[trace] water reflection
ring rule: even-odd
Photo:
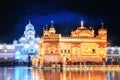
[[[0,68],[0,80],[120,80],[120,71],[66,71],[51,69],[53,70],[43,70],[33,69],[30,67],[24,67],[18,66],[16,67],[6,67]]]
[[[18,67],[13,68],[14,72],[13,71],[14,76],[14,80],[31,80],[31,71],[32,73],[31,69],[33,68],[28,68],[27,66],[25,67],[21,66],[23,67],[18,66]]]

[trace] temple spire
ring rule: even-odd
[[[83,20],[81,20],[81,24],[80,29],[84,29],[85,27],[84,28],[84,24]]]
[[[48,25],[46,23],[46,30],[48,30],[48,27],[47,29]]]
[[[45,28],[43,25],[43,33],[45,29]]]
[[[54,21],[52,19],[51,22],[51,26],[53,26]]]
[[[101,25],[102,25],[101,29],[104,29],[104,23],[102,21]]]
[[[31,24],[31,20],[29,18],[29,24]]]
[[[82,19],[81,22],[81,27],[83,27],[83,23],[84,24]]]
[[[92,27],[90,25],[89,29],[92,30]]]

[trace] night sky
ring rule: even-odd
[[[54,22],[54,25],[57,31],[57,33],[61,33],[64,35],[69,35],[71,31],[76,29],[80,25],[80,21],[81,19],[84,20],[85,26],[89,28],[90,27],[94,27],[96,30],[100,28],[102,22],[104,23],[104,27],[108,30],[108,40],[113,43],[111,44],[115,46],[117,45],[120,46],[120,11],[120,3],[115,0],[106,0],[108,1],[102,0],[0,0],[0,43],[12,43],[13,40],[16,39],[18,40],[23,35],[25,28],[25,27],[28,23],[30,18],[32,24],[34,25],[36,32],[36,36],[41,36],[42,34],[43,26],[45,26],[47,24],[49,28],[51,20],[55,21]]]

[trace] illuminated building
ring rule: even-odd
[[[0,62],[5,61],[10,61],[14,59],[15,55],[15,49],[13,45],[11,44],[0,44]]]
[[[110,61],[113,59],[118,62],[120,61],[120,47],[113,47],[107,46],[107,30],[103,28],[103,24],[102,26],[98,31],[98,35],[95,34],[95,30],[93,29],[88,29],[85,27],[84,26],[83,21],[81,21],[81,26],[76,29],[77,30],[72,31],[70,36],[64,36],[61,34],[57,34],[54,25],[53,27],[53,23],[51,23],[50,29],[47,29],[47,28],[43,30],[43,36],[41,37],[37,36],[36,38],[35,35],[36,33],[34,27],[29,20],[29,23],[25,26],[25,30],[23,36],[18,39],[19,40],[14,40],[12,44],[0,44],[0,62],[3,61],[8,61],[17,60],[21,62],[27,62],[33,58],[34,57],[35,57],[39,58],[41,63],[46,62],[83,62],[90,61],[101,62],[105,57],[106,59],[106,61]],[[38,54],[39,51],[39,56]]]
[[[30,20],[29,22],[25,27],[24,35],[23,36],[18,39],[20,40],[15,40],[14,39],[13,44],[1,44],[0,47],[0,58],[1,60],[5,60],[9,61],[10,60],[18,60],[20,62],[27,62],[32,59],[32,58],[37,56],[38,54],[38,48],[40,40],[40,39],[39,35],[38,37],[35,37],[36,32],[35,31],[34,27],[31,23]]]
[[[61,34],[57,34],[54,26],[52,22],[51,25],[49,29],[44,29],[43,33],[43,37],[42,35],[39,47],[39,55],[40,63],[42,64],[44,62],[56,62],[54,63],[61,62],[66,63],[67,61],[70,62],[84,62],[88,61],[97,62],[102,62],[102,60],[106,58],[107,39],[107,30],[103,28],[103,24],[101,28],[101,29],[98,30],[98,35],[95,35],[95,30],[93,29],[87,29],[84,25],[83,21],[81,21],[81,26],[76,29],[77,30],[72,31],[70,36],[66,37]]]
[[[107,54],[106,61],[109,62],[120,62],[120,47],[116,46],[115,47],[111,46],[113,47],[109,46],[107,48]]]

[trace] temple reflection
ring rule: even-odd
[[[79,71],[75,70],[62,70],[58,69],[60,70],[56,69],[58,70],[54,69],[49,70],[47,69],[48,70],[37,69],[33,69],[30,67],[4,67],[6,68],[0,67],[0,80],[120,80],[120,70],[116,71],[113,70],[109,71],[105,71],[101,70],[103,71],[95,70],[77,70]]]
[[[64,71],[60,70],[54,70],[56,69],[50,70],[41,70],[33,69],[32,72],[32,80],[57,80],[55,79],[60,80],[80,80],[78,79],[83,80],[99,80],[97,79],[102,80],[109,80],[107,79],[108,77],[108,73],[105,71],[68,71],[62,70]],[[114,75],[112,74],[114,73],[110,73],[110,75]],[[115,77],[111,76],[113,77],[111,79]]]
[[[107,76],[105,72],[100,72],[100,71],[66,71],[65,73],[63,72],[61,75],[63,75],[63,76],[65,75],[65,78],[64,77],[59,80],[79,80],[80,79],[80,80],[98,80],[99,79],[99,80],[107,80]],[[66,73],[66,75],[65,74]],[[101,76],[103,76],[101,77]]]

